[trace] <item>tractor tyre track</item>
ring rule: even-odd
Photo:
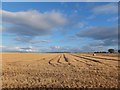
[[[81,58],[88,60],[93,62],[98,63],[102,65],[103,65],[110,67],[114,67],[110,65],[97,60],[89,58],[84,56],[80,56],[75,54],[71,54],[71,55]]]
[[[100,57],[96,57],[85,55],[82,56],[89,57],[99,59],[100,59],[104,60],[102,59],[107,60],[118,61],[117,59],[113,59]]]
[[[58,55],[48,61],[48,63],[54,67],[56,66],[51,62],[58,57],[60,56]]]

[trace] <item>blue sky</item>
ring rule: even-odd
[[[117,41],[118,43],[117,36],[118,32],[117,31],[117,20],[118,10],[117,3],[99,2],[100,3],[84,2],[60,2],[53,2],[36,2],[32,3],[28,2],[17,2],[5,3],[5,2],[1,5],[3,5],[2,9],[0,12],[1,15],[2,13],[2,22],[3,20],[2,27],[2,39],[3,41],[1,47],[3,51],[20,51],[41,52],[46,52],[63,51],[78,52],[105,51],[109,48],[112,48],[117,49]]]

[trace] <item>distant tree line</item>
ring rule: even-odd
[[[72,53],[70,52],[44,52],[47,53]]]
[[[113,49],[108,49],[108,51],[97,51],[93,53],[115,53],[115,50]],[[81,53],[79,52],[72,52],[62,51],[64,52],[60,51],[62,52],[43,52],[46,53]],[[116,52],[120,53],[120,50],[119,50]]]
[[[108,52],[103,51],[97,52],[93,52],[96,53],[115,53],[115,50],[113,49],[108,49]],[[120,53],[120,50],[118,50],[118,53]]]
[[[93,52],[96,53],[109,53],[104,51],[103,52],[101,51],[99,52]]]

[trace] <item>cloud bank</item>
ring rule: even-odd
[[[118,12],[118,7],[117,3],[110,3],[108,4],[97,6],[94,8],[93,8],[92,12],[96,14],[114,14]]]
[[[116,27],[92,27],[87,29],[83,31],[82,31],[75,35],[78,37],[86,38],[90,38],[98,41],[100,41],[102,42],[98,44],[100,45],[107,46],[118,45],[118,28]]]
[[[0,14],[2,14],[3,20],[3,24],[5,23],[7,26],[4,31],[7,32],[18,35],[19,36],[24,36],[24,37],[26,36],[32,38],[38,36],[47,35],[52,32],[55,28],[62,26],[64,26],[67,22],[67,20],[63,14],[59,12],[54,11],[48,12],[44,12],[44,13],[36,11],[36,10],[23,11],[17,12],[13,12],[2,10],[1,12],[0,10]]]
[[[5,52],[3,51],[11,52],[38,52],[38,49],[37,48],[33,48],[32,46],[25,47],[15,46],[5,46],[1,45],[0,47],[0,51],[1,51]]]

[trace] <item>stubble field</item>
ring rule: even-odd
[[[118,55],[116,54],[98,54],[95,56],[92,55],[92,53],[50,53],[46,54],[36,53],[2,53],[2,88],[45,88],[43,87],[48,88],[117,88],[118,86],[118,70],[120,67],[118,64],[119,60],[118,59]]]

